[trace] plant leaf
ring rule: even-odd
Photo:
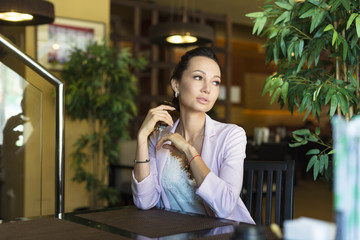
[[[252,33],[253,34],[255,34],[256,33],[258,29],[260,24],[260,19],[262,18],[256,18]]]
[[[339,92],[337,92],[338,100],[340,104],[340,108],[343,114],[346,115],[344,114],[349,112],[349,106],[347,101],[343,94],[342,94]]]
[[[355,20],[356,30],[358,38],[360,38],[360,15],[358,15]]]
[[[279,31],[278,29],[273,29],[275,30],[270,31],[268,38],[270,39],[276,37]]]
[[[300,16],[299,18],[306,18],[314,15],[315,9],[313,8],[309,10]]]
[[[275,25],[282,21],[287,19],[290,14],[290,12],[286,11],[284,12],[278,17],[274,23],[274,25]]]
[[[292,147],[297,147],[307,144],[307,140],[306,142],[302,142],[290,143],[289,146]]]
[[[256,18],[263,17],[264,16],[264,12],[252,12],[254,13],[249,13],[244,16],[251,18]]]
[[[290,4],[283,2],[276,1],[275,4],[281,8],[288,10],[292,10],[292,6]]]
[[[324,165],[325,169],[328,169],[329,158],[328,154],[323,154],[324,158],[323,156],[324,160]]]
[[[314,164],[317,160],[317,155],[313,155],[310,159],[308,164],[307,167],[306,171],[309,171]]]
[[[269,86],[271,86],[272,82],[273,76],[270,75],[265,81],[263,89],[263,91],[262,95],[264,96],[267,91],[269,91]]]
[[[357,13],[352,13],[349,18],[348,22],[347,23],[346,29],[347,31],[354,20],[358,15]]]
[[[336,30],[334,30],[333,33],[332,41],[332,45],[333,47],[338,37],[338,34]]]
[[[333,94],[331,98],[331,100],[330,112],[329,114],[331,118],[334,114],[337,108],[338,100],[337,95],[335,94]]]
[[[350,11],[350,0],[341,0],[343,7],[347,10],[345,11]]]
[[[314,180],[316,180],[319,173],[320,163],[318,159],[314,162],[313,170]]]
[[[316,155],[320,153],[320,150],[318,149],[309,149],[311,150],[307,151],[306,155]]]
[[[311,133],[309,129],[300,129],[293,131],[292,134],[303,136],[308,135],[312,134]]]
[[[302,38],[299,42],[298,49],[298,55],[301,56],[302,56],[303,51],[304,47],[304,41]]]
[[[273,50],[273,53],[275,65],[277,65],[278,61],[279,51],[278,47],[275,43]]]
[[[303,56],[302,56],[297,68],[297,72],[299,72],[303,66],[305,62],[307,59],[307,57],[305,53]]]
[[[308,139],[308,141],[314,142],[318,142],[318,138],[312,134],[311,134]]]
[[[282,86],[281,89],[282,97],[284,100],[285,101],[286,101],[288,93],[288,89],[289,83],[286,81],[285,81]]]
[[[280,94],[281,92],[281,88],[277,88],[274,93],[271,99],[270,103],[271,105]]]
[[[317,9],[312,17],[311,21],[310,32],[311,33],[313,32],[315,28],[319,26],[319,24],[323,21],[325,17],[327,12],[324,10],[320,8],[318,9]]]
[[[332,24],[328,24],[323,31],[325,32],[330,30],[334,29],[333,25]]]
[[[325,101],[325,105],[326,104],[328,103],[335,92],[335,89],[334,88],[330,88],[327,93]]]
[[[261,19],[260,17],[258,28],[257,35],[259,35],[262,31],[266,23],[267,19],[266,17],[262,17]]]
[[[320,154],[319,161],[320,159],[319,164],[319,172],[321,173],[323,171],[325,164],[325,155],[328,155],[326,154],[324,155],[323,153],[321,156]]]
[[[292,134],[293,138],[298,142],[301,142],[305,139],[294,134]]]

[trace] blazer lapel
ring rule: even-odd
[[[170,150],[166,149],[161,148],[160,150],[156,151],[156,155],[158,170],[159,177],[163,176],[162,175],[163,169],[165,165],[169,151]],[[174,133],[177,126],[179,122],[179,120],[177,120],[174,124],[172,128],[165,130],[164,131],[164,132],[160,134],[157,140],[158,140],[164,135],[168,133]]]
[[[216,130],[214,125],[215,121],[211,119],[208,115],[206,115],[205,126],[205,134],[203,142],[202,153],[202,158],[206,164],[210,159],[214,157],[213,155],[212,157],[213,149],[216,145]]]

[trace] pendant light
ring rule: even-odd
[[[48,1],[40,0],[0,0],[0,25],[23,25],[21,26],[30,25],[34,25],[45,24],[50,23],[54,21],[54,5]]]
[[[177,46],[203,45],[208,43],[212,43],[215,37],[214,34],[214,30],[210,26],[203,24],[196,23],[192,23],[188,22],[187,13],[187,0],[184,0],[183,12],[182,21],[176,22],[164,22],[150,27],[149,31],[150,39],[152,43],[160,45]]]

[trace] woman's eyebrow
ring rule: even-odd
[[[206,73],[204,71],[200,70],[195,70],[192,72],[200,72],[206,75]]]
[[[207,74],[203,71],[201,70],[195,70],[192,72],[200,72],[205,75]],[[218,75],[215,75],[213,76],[221,79],[222,78]]]

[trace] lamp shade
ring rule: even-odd
[[[169,22],[167,23],[162,23],[152,26],[149,30],[149,34],[151,42],[155,44],[173,46],[203,45],[214,41],[215,35],[213,30],[210,26],[203,24],[183,22]],[[169,37],[176,36],[180,39],[184,41],[179,41],[175,43],[173,42],[169,42]],[[188,42],[186,41],[187,39],[191,40]]]
[[[48,1],[38,0],[0,0],[0,25],[23,25],[21,26],[29,25],[36,25],[50,23],[54,21],[54,5]],[[25,19],[21,20],[17,18],[18,16],[25,16]],[[5,17],[8,17],[9,20],[5,20]],[[14,15],[16,18],[12,18]]]

